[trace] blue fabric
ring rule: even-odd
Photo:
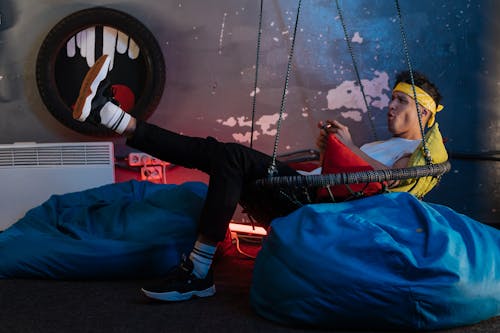
[[[408,193],[392,193],[339,204],[318,204],[305,206],[286,217],[273,220],[271,231],[255,263],[251,294],[251,303],[258,313],[274,321],[291,325],[310,325],[321,328],[427,330],[447,328],[475,323],[500,314],[500,231],[482,224],[443,206],[422,202]]]
[[[25,217],[0,234],[0,278],[29,277],[64,279],[95,279],[147,277],[163,275],[168,269],[177,264],[182,253],[189,253],[196,238],[197,222],[206,192],[206,184],[194,182],[177,185],[164,185],[145,182],[131,181],[122,183],[112,184],[79,192],[53,196],[43,204],[30,210]]]

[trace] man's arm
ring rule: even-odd
[[[322,159],[326,145],[327,136],[331,134],[335,134],[339,140],[351,150],[351,151],[364,160],[374,168],[374,170],[390,169],[395,168],[402,168],[407,166],[409,160],[409,156],[404,156],[395,162],[393,166],[388,166],[374,159],[365,153],[353,143],[349,128],[339,122],[334,120],[335,121],[328,121],[325,123],[321,122],[317,125],[322,129],[317,139],[316,143],[320,151],[320,159]]]

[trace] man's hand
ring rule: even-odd
[[[320,130],[320,131],[316,139],[316,145],[320,151],[320,152],[324,152],[326,148],[327,139],[328,135],[328,128],[329,124],[322,121],[320,121],[317,126]]]
[[[338,139],[348,147],[353,148],[354,144],[348,127],[335,120],[331,121],[332,120],[327,120],[326,122],[320,121],[317,126],[321,129],[320,133],[317,138],[316,143],[317,147],[323,152],[326,147],[327,137],[331,134],[335,134]]]

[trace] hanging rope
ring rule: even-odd
[[[252,103],[252,112],[251,127],[250,148],[253,148],[254,128],[256,108],[257,87],[258,81],[258,74],[260,54],[261,39],[262,29],[263,7],[263,0],[260,0],[260,7],[259,20],[257,40],[256,62],[255,67],[255,77],[253,94]]]
[[[345,22],[342,9],[341,8],[338,0],[336,0],[336,5],[340,20],[343,30],[349,53],[351,57],[358,85],[362,94],[364,103],[367,110],[370,125],[374,141],[378,141],[378,139],[374,123],[374,118],[371,113],[370,107],[369,107],[363,85],[360,76],[358,68],[357,63],[353,50],[348,31]]]
[[[277,175],[276,158],[277,160],[277,151],[279,143],[280,133],[282,120],[285,107],[285,104],[288,87],[290,73],[291,69],[294,50],[296,38],[297,29],[300,15],[301,5],[302,0],[299,0],[298,4],[296,17],[294,29],[290,51],[288,57],[288,61],[284,87],[283,92],[277,126],[277,132],[275,138],[271,164],[268,169],[268,177],[271,177]]]
[[[408,67],[409,72],[414,96],[413,96],[416,106],[421,134],[422,140],[422,146],[424,154],[425,159],[427,164],[432,164],[432,158],[425,139],[425,135],[424,126],[422,122],[422,118],[420,106],[417,100],[417,95],[416,91],[412,66],[410,58],[408,45],[401,12],[399,1],[395,0],[395,1],[401,34],[403,46],[404,53]]]

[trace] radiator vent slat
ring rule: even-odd
[[[38,144],[33,146],[15,145],[0,145],[0,167],[8,167],[45,166],[80,165],[110,165],[114,163],[112,158],[113,154],[110,144],[87,143],[89,144]]]

